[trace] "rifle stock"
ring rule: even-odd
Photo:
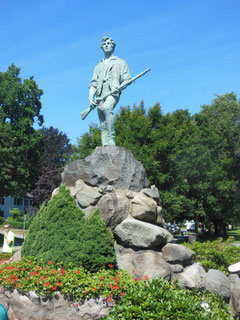
[[[151,68],[149,68],[147,69],[136,76],[132,78],[124,84],[119,86],[118,89],[120,91],[124,90],[126,87],[132,83],[137,79],[145,74],[151,70]],[[82,119],[83,121],[91,111],[92,110],[96,107],[94,106],[93,108],[90,104],[90,106],[81,112],[80,115]],[[97,106],[102,100],[104,100],[114,92],[112,91],[110,91],[100,99],[98,99],[95,101]]]
[[[90,105],[89,107],[81,112],[80,115],[82,119],[83,121],[91,111],[92,110]]]

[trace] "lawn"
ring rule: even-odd
[[[234,236],[235,240],[235,242],[239,242],[240,244],[240,228],[235,228],[237,229],[231,229],[227,231],[227,235],[230,236]]]

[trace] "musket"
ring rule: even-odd
[[[113,94],[116,90],[120,92],[125,89],[125,88],[131,84],[137,79],[141,77],[151,70],[151,68],[149,68],[147,69],[129,80],[121,85],[116,89],[112,91],[110,91],[102,97],[94,100],[94,104],[92,104],[86,109],[81,112],[80,115],[83,121],[87,116],[101,101],[106,99],[109,96]]]

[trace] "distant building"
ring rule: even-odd
[[[28,208],[32,206],[32,202],[33,198],[31,194],[27,193],[24,198],[10,197],[12,196],[4,197],[0,197],[0,215],[6,219],[8,216],[12,216],[10,215],[10,211],[14,208],[18,208],[22,213],[23,215],[27,210]]]

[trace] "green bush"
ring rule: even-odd
[[[155,319],[168,320],[166,319],[190,320],[194,319],[199,320],[226,320],[231,319],[228,309],[228,306],[220,295],[214,295],[206,291],[196,292],[198,291],[187,291],[183,289],[176,284],[172,284],[165,280],[160,278],[145,282],[140,281],[128,288],[122,298],[118,300],[116,306],[111,310],[109,315],[106,319],[110,320],[125,319],[143,319],[148,320]],[[208,304],[205,309],[202,305],[203,301]]]
[[[22,249],[22,256],[32,256],[41,259],[45,262],[51,261],[63,263],[63,267],[74,266],[82,266],[88,270],[95,271],[109,263],[114,264],[116,259],[113,245],[114,241],[113,236],[109,229],[105,226],[104,222],[100,219],[98,210],[89,219],[85,219],[83,212],[79,209],[69,191],[65,186],[61,186],[58,193],[47,203],[42,205],[31,225]]]
[[[211,242],[210,241],[202,242],[196,242],[191,244],[185,243],[183,244],[194,251],[194,255],[193,260],[196,262],[200,262],[207,272],[210,269],[217,269],[227,274],[228,274],[228,266],[237,262],[240,261],[240,248],[232,245],[234,238],[229,236],[229,239],[225,241],[221,238]]]
[[[11,228],[19,229],[23,229],[24,225],[24,222],[21,222],[17,221],[10,217],[8,217],[6,221],[10,224]],[[25,229],[28,229],[30,226],[30,222],[26,221],[25,224]]]

